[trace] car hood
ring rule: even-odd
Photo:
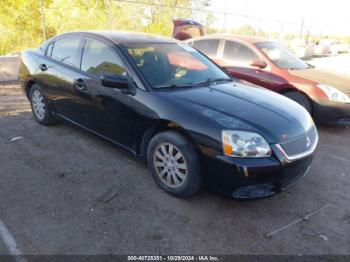
[[[172,93],[172,99],[180,101],[187,104],[187,108],[191,111],[189,114],[196,114],[204,117],[209,125],[214,125],[220,130],[224,129],[241,130],[256,132],[264,136],[269,143],[278,143],[292,139],[303,134],[314,125],[310,116],[305,109],[295,102],[281,95],[262,88],[253,87],[238,83],[231,83],[214,86],[194,88],[187,90],[183,90]]]
[[[336,88],[346,93],[350,93],[350,77],[343,74],[338,73],[323,69],[317,68],[308,68],[310,69],[298,70],[289,70],[289,73],[293,75],[313,81],[319,84],[323,84],[331,86]]]

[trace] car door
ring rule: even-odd
[[[80,77],[79,63],[78,59],[79,53],[79,48],[82,38],[77,35],[69,35],[55,40],[49,44],[45,54],[40,60],[39,65],[39,72],[36,76],[37,79],[43,87],[46,95],[52,103],[53,106],[56,113],[73,121],[78,122],[77,116],[76,107],[81,101],[77,94],[74,80]]]
[[[133,103],[133,96],[121,90],[103,86],[101,80],[101,76],[105,74],[113,74],[125,76],[127,75],[126,65],[118,51],[111,43],[92,38],[85,38],[82,49],[80,70],[82,75],[74,81],[81,87],[77,91],[83,105],[79,111],[79,122],[85,127],[103,136],[130,148],[132,135],[131,128],[131,110]]]
[[[240,79],[256,84],[267,88],[271,88],[274,86],[272,77],[270,69],[268,65],[264,68],[259,68],[251,65],[252,61],[257,60],[262,60],[262,58],[255,53],[251,48],[246,45],[230,40],[225,40],[223,49],[222,53],[222,57],[220,60],[219,65],[225,68],[229,71],[231,75]]]

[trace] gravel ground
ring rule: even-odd
[[[50,127],[41,126],[34,121],[27,100],[15,83],[7,83],[0,86],[0,219],[11,233],[23,254],[214,254],[350,254],[350,162],[349,158],[350,138],[350,128],[319,127],[320,142],[310,174],[288,190],[274,197],[256,201],[237,201],[204,192],[186,200],[176,199],[159,190],[148,173],[146,166],[116,147],[79,129],[63,123]],[[266,234],[303,217],[323,207],[320,212],[267,238]],[[0,254],[8,253],[0,239]],[[11,142],[13,137],[23,137]]]

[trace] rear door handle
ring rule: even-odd
[[[48,69],[46,65],[47,64],[40,64],[39,67],[41,71],[46,71]]]
[[[85,81],[83,79],[79,78],[80,79],[75,79],[74,82],[74,86],[77,90],[82,91],[86,91],[87,89],[87,87]]]

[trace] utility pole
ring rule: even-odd
[[[303,32],[304,26],[304,18],[302,18],[301,25],[300,34],[299,38],[302,39]]]
[[[280,26],[280,30],[279,37],[281,39],[285,38],[284,28],[284,24],[281,20]]]
[[[225,0],[225,4],[224,15],[224,33],[226,33],[226,14],[227,8],[228,0]]]
[[[245,20],[245,27],[244,25],[245,29],[246,30],[247,30],[248,24],[247,20],[248,8],[248,3],[246,3],[245,8],[245,16],[244,14]],[[246,31],[245,33],[247,33]]]
[[[41,18],[42,28],[43,38],[45,42],[46,40],[46,24],[44,10],[44,0],[40,0],[40,10]]]

